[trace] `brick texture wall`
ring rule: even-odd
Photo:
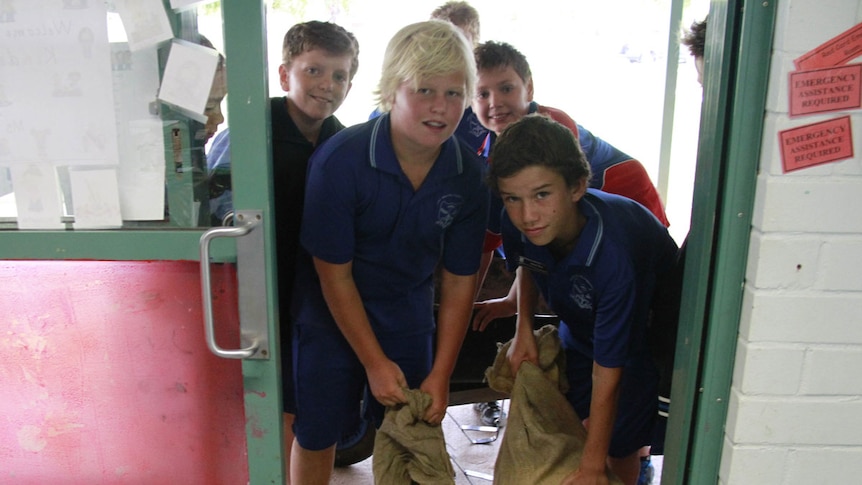
[[[741,323],[720,473],[720,484],[753,484],[862,483],[862,154],[852,159],[783,174],[778,139],[779,131],[850,114],[856,154],[862,152],[862,109],[791,119],[788,115],[788,73],[794,70],[792,60],[862,21],[862,0],[779,0],[760,171],[758,179]]]

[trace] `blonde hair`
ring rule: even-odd
[[[463,34],[449,22],[438,20],[429,20],[408,25],[397,32],[390,41],[385,52],[380,82],[375,92],[379,111],[388,112],[397,89],[403,82],[411,82],[417,87],[422,80],[430,77],[447,75],[457,72],[465,76],[465,109],[468,100],[472,98],[476,81],[476,68],[471,47]]]

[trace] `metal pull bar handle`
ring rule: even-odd
[[[210,242],[214,239],[221,237],[229,237],[238,238],[248,234],[262,223],[258,218],[242,218],[245,220],[235,221],[241,225],[234,227],[217,227],[210,229],[203,233],[200,239],[200,261],[204,318],[205,339],[209,350],[217,356],[230,359],[246,359],[255,354],[260,346],[260,340],[255,337],[251,337],[251,345],[245,348],[230,350],[219,347],[215,338],[211,288],[211,281],[209,251]]]

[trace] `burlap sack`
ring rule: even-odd
[[[494,468],[494,483],[500,485],[546,484],[559,485],[562,480],[579,466],[586,437],[586,431],[577,415],[563,394],[568,387],[565,375],[565,354],[561,352],[560,342],[556,327],[548,325],[535,331],[538,347],[539,367],[526,362],[521,365],[514,380],[506,355],[511,341],[501,345],[493,366],[486,371],[486,377],[492,389],[509,394],[511,399],[508,419]],[[610,484],[623,485],[617,478],[608,472]]]
[[[408,485],[413,482],[421,484],[440,485],[454,484],[454,471],[445,444],[443,431],[441,425],[433,426],[420,419],[431,402],[431,396],[419,390],[404,390],[409,403],[386,408],[383,422],[376,434],[373,453],[372,468],[376,485]]]

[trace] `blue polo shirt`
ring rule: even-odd
[[[646,329],[656,276],[670,269],[678,249],[664,225],[643,206],[627,198],[589,188],[577,206],[587,221],[572,251],[558,262],[546,247],[533,245],[516,229],[505,212],[502,221],[504,247],[509,268],[513,270],[522,265],[530,269],[537,286],[551,309],[560,317],[566,328],[560,332],[565,347],[574,349],[605,367],[620,367],[649,358],[646,342]]]
[[[374,330],[380,336],[425,332],[433,329],[433,274],[438,263],[450,272],[459,275],[471,275],[478,270],[482,244],[487,221],[489,192],[484,183],[484,163],[465,145],[452,136],[442,145],[440,154],[419,189],[415,191],[401,168],[392,147],[389,114],[341,131],[319,147],[310,161],[300,239],[302,247],[310,255],[334,264],[352,262],[354,279]],[[334,325],[323,298],[309,258],[302,258],[306,269],[298,273],[294,294],[294,314],[298,325]]]

